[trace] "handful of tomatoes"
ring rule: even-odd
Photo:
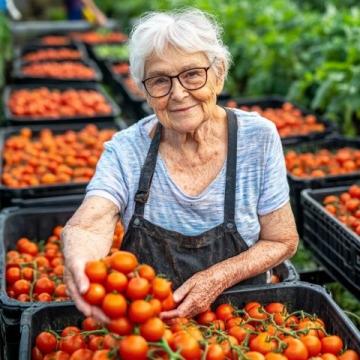
[[[32,360],[67,359],[90,359],[94,360],[105,359],[137,360],[152,359],[187,360],[223,360],[227,359],[264,360],[359,360],[359,356],[354,350],[346,349],[340,336],[327,334],[323,320],[302,310],[290,313],[283,303],[270,303],[264,306],[257,302],[247,303],[244,308],[240,309],[229,303],[220,304],[213,310],[208,310],[191,319],[185,318],[177,318],[165,324],[159,317],[160,312],[174,308],[170,282],[156,275],[153,268],[145,264],[138,264],[137,258],[131,253],[123,251],[116,251],[104,259],[87,263],[85,271],[91,282],[90,288],[83,298],[91,304],[99,306],[112,319],[106,327],[98,323],[92,318],[86,318],[82,323],[81,327],[69,326],[59,333],[50,330],[41,332],[36,338],[32,354]]]

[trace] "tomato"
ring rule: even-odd
[[[265,360],[265,359],[264,355],[258,352],[254,351],[250,351],[245,354],[248,359],[251,360]]]
[[[246,328],[239,326],[236,325],[228,329],[228,334],[236,338],[240,344],[244,339],[245,339],[248,333],[246,330]]]
[[[171,282],[170,282],[166,279],[158,277],[155,277],[152,282],[152,295],[156,298],[160,300],[163,300],[169,296],[171,292]]]
[[[88,349],[79,349],[72,353],[70,360],[92,360],[93,352],[92,350]]]
[[[285,305],[281,303],[271,303],[265,306],[265,310],[269,313],[283,313],[285,309]]]
[[[275,351],[277,347],[277,342],[274,340],[270,340],[270,334],[266,332],[263,332],[258,335],[250,341],[250,349],[253,351],[259,352],[263,354],[265,354],[268,352]]]
[[[54,293],[55,296],[60,297],[67,297],[67,292],[66,285],[64,284],[60,284],[56,286]]]
[[[287,360],[287,357],[279,353],[271,352],[270,352],[265,355],[265,360]]]
[[[27,280],[22,279],[18,280],[14,283],[12,288],[15,294],[15,296],[17,296],[21,294],[29,294],[31,285],[29,281]]]
[[[179,351],[180,355],[184,357],[186,359],[196,360],[201,358],[201,350],[199,345],[197,341],[190,335],[185,331],[179,331],[173,335],[173,342],[172,346],[175,351]]]
[[[39,334],[36,338],[36,347],[44,354],[50,353],[56,350],[57,346],[57,341],[56,337],[52,334],[48,332],[44,331]]]
[[[93,353],[93,355],[92,360],[108,360],[114,358],[110,356],[110,350],[106,349],[102,349],[104,350],[98,350]]]
[[[214,329],[221,330],[225,330],[225,322],[223,320],[217,319],[212,322],[212,327],[213,325]]]
[[[321,358],[324,360],[335,360],[339,359],[333,354],[329,353],[325,353],[321,355]]]
[[[152,305],[144,300],[136,300],[130,304],[128,314],[129,318],[132,322],[139,323],[143,323],[147,320],[153,317],[153,309]]]
[[[353,350],[349,349],[350,350],[346,350],[345,352],[338,356],[338,360],[360,360],[360,357],[358,353]]]
[[[21,276],[21,272],[20,268],[16,267],[11,267],[7,269],[6,274],[6,279],[7,283],[12,284],[16,282],[18,280],[20,280]]]
[[[208,310],[204,312],[199,314],[197,317],[197,322],[201,325],[208,325],[216,319],[216,314],[210,310]]]
[[[44,355],[46,356],[42,359],[45,360],[68,360],[70,359],[70,355],[67,353],[63,351],[59,350],[59,351],[54,352]]]
[[[122,336],[131,334],[133,329],[133,325],[129,320],[127,317],[122,317],[115,319],[111,320],[107,326],[110,331],[119,335]]]
[[[336,355],[341,351],[343,347],[343,343],[342,339],[338,336],[334,335],[330,336],[327,336],[321,339],[322,351],[322,353],[330,353]]]
[[[39,349],[36,346],[32,348],[31,356],[31,360],[43,360],[43,355]]]
[[[34,289],[34,293],[37,294],[44,293],[53,294],[53,293],[55,289],[55,285],[53,281],[46,277],[45,277],[38,279],[35,283]]]
[[[156,316],[160,314],[162,310],[162,304],[159,299],[158,299],[153,298],[149,300],[149,302],[151,305],[153,309],[153,315]]]
[[[104,338],[103,336],[91,335],[89,338],[88,344],[88,348],[93,351],[99,350],[103,349],[104,345]]]
[[[304,335],[306,336],[302,336],[300,339],[305,345],[308,351],[310,357],[317,356],[321,351],[322,347],[320,339],[316,336],[312,335]]]
[[[127,298],[131,299],[132,300],[144,299],[148,294],[150,289],[150,285],[149,282],[145,278],[135,277],[130,280],[127,286],[126,293]]]
[[[87,291],[83,296],[86,302],[87,302],[92,305],[98,305],[102,304],[106,294],[106,291],[103,285],[96,283],[90,283],[89,287]]]
[[[247,304],[246,303],[245,310],[251,318],[259,320],[263,320],[267,318],[268,316],[263,310],[261,304],[260,304],[256,302],[251,302]]]
[[[160,341],[164,334],[165,330],[165,326],[162,320],[158,318],[154,317],[149,319],[145,322],[141,324],[140,329],[140,334],[148,341],[153,342]]]
[[[119,340],[114,338],[115,337],[111,334],[108,334],[104,336],[103,341],[103,348],[106,349],[112,349],[119,346]]]
[[[287,347],[284,351],[283,354],[290,360],[307,360],[309,355],[306,346],[299,340],[295,338],[288,337],[283,340],[288,346]]]
[[[114,271],[107,275],[107,276],[105,284],[107,292],[111,292],[116,291],[121,293],[122,292],[127,288],[128,281],[127,277],[123,273],[115,271]]]
[[[208,347],[206,356],[206,360],[224,360],[225,358],[225,354],[222,348],[219,344],[210,344]]]
[[[146,341],[142,336],[136,335],[127,336],[120,341],[120,345],[118,351],[119,354],[122,360],[143,360],[147,359],[148,345]]]
[[[110,262],[113,269],[124,273],[125,274],[134,271],[138,264],[138,261],[134,254],[124,251],[118,251],[111,255],[111,257]]]
[[[107,294],[106,294],[103,300],[102,304],[102,308],[105,314],[112,318],[112,319],[121,317],[125,315],[127,308],[127,304],[126,300],[124,296],[120,294],[116,294],[111,293]]]
[[[242,318],[237,316],[238,317],[234,317],[227,320],[225,326],[226,324],[226,329],[229,329],[234,326],[238,326],[242,324],[245,321]]]
[[[162,311],[168,311],[176,308],[176,304],[173,298],[173,294],[171,292],[170,295],[161,302]]]
[[[102,283],[106,280],[107,276],[107,268],[104,262],[100,260],[93,260],[95,261],[90,261],[86,263],[85,268],[85,273],[88,277],[90,282],[98,283]]]
[[[70,354],[71,354],[77,350],[86,348],[86,344],[81,334],[74,334],[76,335],[71,335],[61,338],[60,342],[59,343],[59,349]]]
[[[143,278],[144,278],[150,282],[155,278],[156,274],[154,268],[149,265],[145,264],[141,264],[137,269],[138,272],[140,277]]]
[[[222,304],[218,306],[215,312],[218,319],[225,321],[233,317],[234,316],[234,312],[235,310],[233,306],[229,304]]]
[[[50,294],[46,292],[42,293],[38,294],[40,295],[35,295],[35,300],[37,301],[44,302],[48,302],[52,301],[52,298]]]
[[[87,317],[82,321],[82,325],[81,326],[84,331],[90,331],[95,330],[103,328],[102,327],[101,323],[96,320],[95,318],[91,317]]]
[[[78,327],[74,326],[69,326],[65,328],[64,328],[61,333],[61,337],[63,337],[71,335],[75,335],[80,333],[80,329]]]

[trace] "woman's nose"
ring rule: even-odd
[[[181,99],[188,95],[188,91],[182,86],[178,78],[173,78],[172,81],[172,86],[171,90],[170,95],[173,99]]]

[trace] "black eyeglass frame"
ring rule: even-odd
[[[155,98],[161,98],[166,96],[170,93],[173,86],[173,78],[177,78],[182,87],[187,90],[191,91],[200,89],[206,85],[208,77],[208,71],[214,63],[216,59],[214,59],[214,61],[207,67],[201,67],[191,68],[183,71],[178,74],[173,76],[167,75],[159,75],[151,77],[148,78],[143,80],[142,83],[143,84],[146,91],[149,95],[150,97]],[[171,84],[169,90],[166,94],[159,96],[152,96],[148,90],[145,83],[149,80],[156,78],[161,76],[165,76],[164,77],[170,78]],[[190,89],[183,85],[183,84],[180,79],[180,76],[184,73],[193,70],[205,70],[205,79],[204,84],[196,88],[192,88]]]

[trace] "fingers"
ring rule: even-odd
[[[84,316],[90,316],[91,314],[91,306],[87,303],[84,301],[75,284],[72,278],[72,276],[68,269],[65,272],[65,280],[67,288],[69,292],[70,297],[72,298],[75,303],[76,306],[79,310],[80,311],[86,315]]]
[[[173,298],[176,303],[177,303],[181,302],[194,286],[194,283],[193,278],[190,278],[182,285],[178,288],[176,290],[173,295]]]
[[[180,317],[179,313],[177,309],[176,309],[160,313],[160,318],[165,321],[171,319],[178,317]]]
[[[67,270],[65,277],[66,284],[71,297],[73,300],[77,308],[86,316],[91,316],[103,323],[108,323],[110,320],[103,312],[99,307],[90,305],[83,299],[81,294],[79,293],[78,289],[73,281],[72,274]]]
[[[79,259],[71,265],[74,265],[70,267],[70,270],[74,278],[76,284],[81,294],[85,294],[89,287],[89,280],[84,271],[85,267],[85,261],[81,259]]]

